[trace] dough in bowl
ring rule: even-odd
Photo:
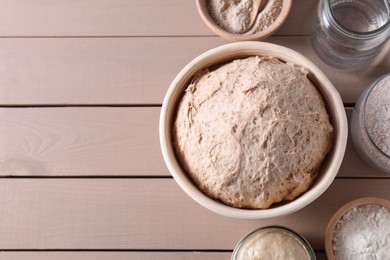
[[[274,203],[293,199],[308,190],[318,173],[325,156],[331,148],[333,139],[333,129],[321,95],[307,77],[308,70],[290,63],[285,63],[275,58],[255,56],[243,59],[238,59],[217,68],[203,71],[194,77],[178,104],[177,111],[173,124],[173,146],[179,163],[200,190],[210,197],[233,207],[255,209],[268,208]]]

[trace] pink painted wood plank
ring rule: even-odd
[[[232,253],[219,252],[213,253],[215,252],[0,252],[0,260],[75,260],[133,260],[184,260],[223,260],[230,259]]]
[[[73,259],[82,260],[108,260],[106,259],[115,260],[127,260],[131,259],[144,260],[203,260],[226,260],[231,258],[231,252],[0,252],[0,260],[54,260],[75,260]],[[316,253],[317,260],[326,260],[326,254],[323,252]]]
[[[179,37],[153,38],[59,38],[49,39],[45,38],[31,39],[0,39],[0,96],[0,105],[71,104],[161,104],[168,88],[174,78],[183,67],[198,55],[210,49],[228,42],[217,37]],[[390,55],[382,55],[383,59],[376,65],[365,70],[357,72],[345,72],[333,69],[319,60],[312,49],[309,37],[272,37],[267,41],[289,47],[300,52],[318,65],[331,80],[339,91],[345,103],[354,103],[362,91],[373,81],[390,70]]]
[[[69,107],[67,108],[0,108],[0,115],[0,157],[0,175],[47,176],[71,176],[104,175],[108,176],[117,175],[156,175],[167,174],[160,152],[158,141],[158,122],[159,108],[138,107],[132,108],[81,108]]]
[[[217,38],[102,38],[43,39],[0,39],[0,100],[0,104],[14,105],[23,104],[149,104],[161,103],[168,87],[175,76],[191,59],[212,47],[216,47],[225,41]]]
[[[211,249],[232,250],[241,237],[256,228],[276,224],[290,227],[306,237],[315,249],[324,250],[324,234],[326,226],[332,214],[345,203],[362,196],[374,196],[390,199],[389,185],[390,179],[336,179],[327,191],[317,200],[303,209],[286,217],[257,221],[238,220],[220,216],[198,205],[182,192],[173,179],[73,179],[3,179],[0,183],[1,194],[0,201],[0,249],[143,249],[173,249],[206,250]]]
[[[159,143],[158,124],[160,107],[65,107],[63,108],[0,108],[0,115],[0,176],[170,176],[162,157]],[[349,137],[346,153],[338,176],[347,177],[390,177],[371,167],[359,157]],[[353,109],[348,108],[346,111],[349,118]]]
[[[153,36],[214,35],[212,31],[208,29],[199,16],[194,0],[173,0],[159,1],[147,0],[141,1],[115,0],[105,1],[101,0],[80,2],[75,0],[62,1],[58,0],[46,1],[42,0],[16,1],[0,0],[0,7],[1,11],[0,36],[119,36]],[[308,35],[311,30],[310,22],[312,16],[315,12],[317,1],[307,0],[294,0],[291,12],[285,24],[277,34],[298,35]]]
[[[180,0],[158,1],[149,0],[139,1],[115,0],[105,1],[101,0],[80,2],[76,0],[63,1],[57,0],[48,1],[40,0],[18,1],[10,1],[0,0],[1,18],[0,35],[5,36],[130,36],[173,35],[212,34],[203,23],[196,9],[195,1],[189,0]]]

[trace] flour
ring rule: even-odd
[[[210,0],[208,3],[208,8],[212,17],[219,26],[228,31],[234,33],[239,33],[247,30],[250,22],[250,13],[253,7],[253,0]]]
[[[355,207],[350,210],[340,219],[335,228],[332,240],[334,256],[336,260],[365,260],[386,259],[390,259],[390,210],[382,206],[373,204],[366,205]]]
[[[368,88],[360,97],[353,111],[351,123],[351,129],[352,139],[358,151],[367,162],[384,172],[390,174],[390,73],[389,73],[378,80],[373,86]]]
[[[367,99],[365,109],[365,123],[368,134],[375,145],[384,153],[390,157],[390,74],[388,76],[379,81],[375,87],[371,91]]]
[[[260,10],[259,14],[257,15],[255,23],[252,28],[249,28],[250,24],[250,14],[253,7],[253,0],[208,0],[208,9],[213,20],[223,29],[232,33],[246,35],[252,35],[264,30],[273,24],[281,12],[283,0],[269,0],[263,10]]]
[[[258,15],[256,19],[255,26],[252,28],[247,32],[244,34],[250,35],[255,34],[266,29],[272,25],[278,17],[280,13],[281,13],[283,0],[269,0],[263,11],[261,11]]]

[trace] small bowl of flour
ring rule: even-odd
[[[384,75],[374,82],[362,93],[357,102],[353,111],[351,123],[351,133],[353,142],[357,150],[363,159],[372,166],[376,167],[385,173],[390,174],[390,73]]]
[[[326,230],[325,239],[326,254],[329,260],[335,259],[350,260],[363,260],[390,259],[390,201],[381,198],[365,197],[350,202],[339,209],[333,216],[330,221]]]
[[[211,30],[218,35],[226,39],[233,41],[259,40],[264,39],[271,35],[281,27],[285,21],[291,8],[292,0],[262,0],[261,8],[259,10],[256,15],[253,24],[251,21],[251,13],[253,9],[256,9],[254,5],[257,4],[252,0],[196,0],[198,10],[202,19]]]

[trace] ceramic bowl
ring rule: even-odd
[[[338,171],[342,161],[346,147],[348,128],[347,120],[342,100],[338,92],[327,77],[323,74],[319,68],[302,55],[297,52],[285,47],[273,44],[261,42],[240,42],[229,44],[215,48],[202,54],[193,60],[179,72],[167,91],[161,110],[159,126],[160,143],[164,160],[170,172],[179,186],[194,200],[205,207],[215,212],[225,216],[247,219],[260,219],[276,217],[286,215],[299,210],[313,201],[318,197],[327,189],[334,179]],[[201,70],[242,57],[257,56],[271,56],[276,57],[285,62],[291,62],[304,67],[310,70],[308,76],[321,94],[326,105],[334,131],[333,147],[325,159],[318,176],[311,187],[303,194],[299,197],[291,201],[274,204],[269,209],[243,209],[231,207],[210,198],[200,191],[182,169],[175,156],[172,144],[172,126],[177,104],[186,88],[194,75]]]
[[[233,41],[246,41],[261,40],[266,38],[275,33],[284,23],[290,11],[292,3],[292,0],[283,0],[282,7],[280,13],[275,20],[270,26],[265,29],[254,34],[237,34],[229,32],[220,27],[213,19],[208,9],[207,4],[207,0],[196,0],[198,11],[202,19],[209,28],[216,34],[228,40]],[[269,0],[267,4],[272,3]]]

